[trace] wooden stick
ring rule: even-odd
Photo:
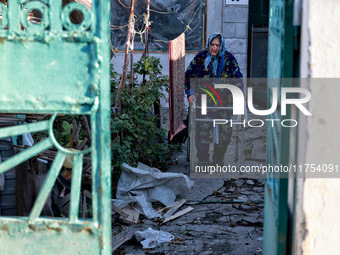
[[[85,137],[82,142],[79,146],[79,150],[82,150],[88,141],[88,138]]]
[[[123,216],[126,217],[130,216],[129,215],[129,214],[125,212],[121,209],[115,205],[111,202],[111,209]],[[92,195],[88,190],[84,190],[84,196],[88,197],[88,198],[92,199]]]
[[[180,211],[173,215],[165,219],[164,220],[162,223],[162,224],[174,219],[175,219],[193,210],[195,208],[191,207],[187,207],[187,208],[181,211]]]
[[[128,216],[127,217],[121,216],[118,218],[123,222],[129,224],[137,224],[139,219],[139,216],[140,214],[134,210],[130,204],[123,208],[123,211],[128,214]]]
[[[117,106],[120,98],[121,93],[124,89],[125,80],[126,78],[126,74],[128,62],[128,58],[129,46],[131,43],[131,34],[134,33],[134,10],[135,0],[131,0],[131,4],[129,20],[128,32],[127,36],[125,54],[123,69],[123,73],[122,74],[120,83],[118,87],[115,101],[115,105]],[[119,115],[121,112],[122,111],[119,111]]]
[[[89,126],[87,117],[85,116],[83,116],[83,120],[84,126],[88,136],[89,141],[91,142],[91,131]]]
[[[127,229],[127,230],[122,232],[117,235],[114,235],[112,239],[112,252],[116,250],[118,248],[124,243],[132,238],[135,233],[136,232],[140,230],[142,228],[139,226],[132,226]]]
[[[144,50],[142,56],[142,58],[146,56],[148,49],[148,28],[150,24],[149,25],[150,11],[150,0],[147,0],[147,6],[146,13],[145,24],[146,28],[145,33],[145,45]],[[143,81],[145,79],[144,75],[143,77]]]
[[[79,149],[79,135],[81,127],[81,126],[80,122],[77,127],[73,141],[73,144],[75,144],[74,148],[77,149]]]
[[[91,161],[89,161],[84,165],[83,169],[83,173],[84,172],[88,171],[91,167]]]
[[[53,162],[54,159],[48,158],[49,157],[38,156],[39,159],[47,160],[48,161]]]
[[[72,123],[72,127],[70,137],[70,148],[73,148],[73,138],[75,137],[75,133],[77,128],[77,124],[75,119],[73,119]]]
[[[181,200],[176,202],[169,207],[171,208],[163,217],[163,219],[167,218],[174,214],[178,209],[179,208],[187,201],[187,199],[183,199]]]
[[[86,215],[84,214],[86,214],[87,206],[86,201],[86,197],[84,193],[83,191],[83,201],[82,214],[84,219]]]
[[[129,215],[129,214],[122,210],[111,202],[111,209],[124,217],[128,217]]]
[[[131,33],[131,40],[130,49],[131,47],[130,56],[130,80],[131,92],[133,92],[134,78],[133,64],[134,50],[134,33]]]

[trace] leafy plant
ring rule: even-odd
[[[116,106],[112,115],[112,138],[114,142],[112,146],[112,164],[118,176],[122,162],[125,162],[135,167],[139,161],[153,167],[160,167],[164,166],[166,159],[170,157],[173,147],[165,142],[166,135],[164,129],[157,127],[159,122],[159,117],[154,114],[154,103],[164,96],[163,91],[167,91],[168,85],[168,76],[162,75],[159,59],[154,57],[144,57],[138,63],[134,64],[134,73],[146,76],[145,80],[138,84],[136,79],[133,79],[135,83],[132,88],[126,84],[124,90],[121,94],[121,102],[120,106]],[[116,96],[119,79],[117,72],[112,71],[111,82],[112,80],[112,97],[114,102]],[[119,107],[121,109],[119,114]]]
[[[125,162],[135,167],[139,161],[153,167],[162,168],[173,151],[178,148],[168,144],[165,140],[166,135],[164,130],[158,127],[160,121],[159,116],[154,115],[154,103],[164,97],[163,91],[168,91],[168,76],[162,74],[162,67],[158,58],[152,57],[144,57],[138,63],[134,64],[134,73],[143,76],[144,80],[139,83],[136,76],[132,86],[127,83],[121,94],[120,101],[120,105],[114,105],[118,87],[120,80],[120,75],[112,69],[111,76],[112,113],[111,117],[112,149],[112,164],[114,171],[112,172],[113,190],[115,189],[115,184],[118,180],[121,172],[121,164]],[[54,134],[59,143],[65,147],[69,147],[70,134],[73,127],[72,120],[76,119],[77,123],[81,122],[81,116],[74,115],[72,116],[64,115],[66,116],[58,116],[54,123]],[[79,135],[80,143],[84,137],[87,137],[86,131],[83,126]]]
[[[78,115],[60,115],[62,116],[58,116],[54,122],[54,134],[56,138],[56,139],[59,143],[60,144],[66,148],[70,148],[70,139],[72,131],[73,126],[72,122],[74,118],[78,124],[81,124],[82,126],[80,130],[78,140],[79,138],[79,145],[87,135],[85,128],[82,122],[82,117],[84,116]]]

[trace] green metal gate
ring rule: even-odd
[[[278,94],[278,104],[280,104],[280,95],[281,88],[287,86],[291,86],[291,84],[285,84],[280,78],[293,77],[293,0],[270,0],[269,21],[268,61],[268,86],[267,93],[271,96],[273,88],[277,88]],[[287,232],[288,210],[287,203],[288,181],[287,177],[281,172],[279,178],[275,178],[273,174],[269,173],[266,178],[265,197],[265,213],[263,253],[268,255],[279,254],[287,254]],[[278,165],[288,165],[289,139],[289,128],[282,127],[280,121],[276,121],[274,127],[268,124],[267,139],[267,163],[273,166]],[[280,112],[280,105],[274,113],[268,118],[282,120]],[[289,111],[287,111],[285,118],[289,118]],[[268,105],[272,105],[269,98]]]
[[[62,0],[43,0],[39,1],[17,0],[8,0],[8,7],[0,2],[0,11],[2,18],[0,22],[0,61],[1,65],[0,78],[0,112],[11,113],[52,113],[50,120],[0,129],[0,138],[23,134],[29,132],[48,131],[49,137],[4,162],[0,166],[0,174],[54,145],[58,152],[32,210],[28,217],[0,217],[0,254],[111,254],[111,247],[110,165],[111,159],[110,141],[109,32],[110,1],[93,0],[91,9],[77,2],[72,2],[62,7]],[[60,146],[54,137],[53,124],[57,114],[91,115],[91,147],[86,151],[71,151]],[[69,218],[40,218],[41,211],[56,179],[66,157],[70,154],[74,155],[72,176]],[[92,166],[92,175],[93,219],[78,219],[83,156],[91,150]],[[81,12],[83,18],[79,25],[72,23],[69,15],[75,11]],[[32,10],[39,11],[42,17],[37,24],[27,19]]]

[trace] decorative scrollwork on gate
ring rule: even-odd
[[[49,8],[45,3],[38,1],[32,1],[24,4],[21,8],[21,23],[24,28],[30,33],[34,34],[35,33],[40,33],[44,31],[49,25],[50,24],[49,13]],[[40,22],[36,22],[34,23],[30,21],[30,19],[29,15],[33,10],[37,10],[41,13],[42,17]]]
[[[93,0],[92,8],[75,2],[62,5],[67,1],[57,0],[8,0],[7,5],[0,3],[0,61],[1,65],[0,86],[0,112],[13,114],[53,114],[50,119],[31,123],[0,128],[0,139],[27,133],[48,132],[48,136],[0,164],[0,173],[4,173],[15,166],[55,146],[57,152],[33,207],[28,217],[0,217],[0,254],[57,254],[61,251],[67,254],[111,254],[111,208],[110,201],[111,181],[110,98],[110,62],[109,41],[110,1]],[[56,140],[53,130],[54,120],[58,114],[69,115],[91,115],[90,149],[82,151],[63,148]],[[40,217],[42,209],[65,162],[69,157],[73,158],[72,170],[69,218],[50,218]],[[92,219],[79,216],[80,193],[83,171],[83,160],[87,161],[86,166],[91,167]],[[74,21],[75,14],[81,18]]]
[[[3,29],[7,27],[8,23],[8,10],[6,5],[0,2],[0,29]]]
[[[91,23],[91,11],[85,6],[79,3],[75,2],[71,2],[64,7],[62,11],[61,16],[64,28],[70,31],[85,31],[90,27]],[[82,15],[83,18],[80,24],[76,24],[72,23],[70,17],[72,12],[74,12],[75,11],[79,11]]]
[[[11,1],[7,4],[14,6],[7,6],[0,2],[0,37],[8,37],[10,30],[14,31],[17,35],[12,38],[24,37],[32,37],[40,39],[43,37],[58,37],[61,33],[63,38],[71,37],[74,38],[93,38],[88,34],[93,34],[93,29],[92,22],[94,19],[94,12],[86,6],[77,2],[71,2],[62,7],[62,0],[53,0],[55,1],[44,0],[36,1],[19,0],[17,1]],[[12,39],[11,35],[8,39]]]

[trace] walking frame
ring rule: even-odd
[[[201,110],[201,106],[197,106],[195,101],[189,105],[189,124],[188,122],[189,135],[187,141],[187,161],[191,162],[190,167],[195,166],[197,162],[196,153],[196,148],[195,144],[196,142],[196,127],[195,122],[213,122],[215,119],[206,119],[196,118],[196,109]],[[233,116],[233,124],[235,124],[235,154],[234,158],[237,167],[240,167],[243,163],[245,159],[245,128],[241,123],[247,123],[248,119],[247,112],[246,110],[244,115]],[[207,109],[224,110],[232,110],[234,107],[207,107]],[[214,134],[218,133],[218,125],[214,125],[216,126],[212,129]],[[245,97],[246,99],[246,93],[247,89],[245,84],[244,91]],[[244,103],[246,107],[246,102],[244,102]]]

